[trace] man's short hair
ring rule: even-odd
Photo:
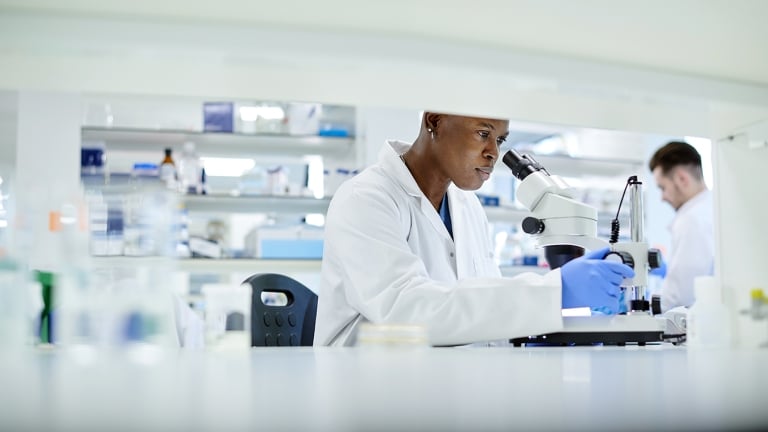
[[[651,158],[649,162],[649,167],[652,172],[660,166],[662,174],[666,176],[675,168],[679,166],[687,169],[697,180],[703,180],[701,157],[697,150],[689,144],[681,141],[672,141],[657,150]]]

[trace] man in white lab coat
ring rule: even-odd
[[[670,204],[677,212],[669,228],[671,233],[671,247],[665,265],[660,268],[658,273],[664,278],[661,290],[661,307],[663,312],[678,306],[690,306],[694,303],[693,282],[697,276],[712,275],[714,270],[714,240],[712,195],[704,182],[700,155],[694,147],[684,142],[673,141],[658,149],[649,161],[649,167],[662,194],[662,199]]]
[[[562,330],[561,308],[586,306],[615,313],[619,305],[619,284],[624,277],[634,277],[633,271],[625,265],[601,260],[607,250],[598,251],[569,263],[545,275],[527,274],[503,279],[493,259],[488,221],[479,200],[473,193],[489,178],[499,156],[499,148],[508,134],[508,121],[458,116],[427,112],[423,115],[419,134],[414,143],[388,141],[381,153],[378,162],[342,185],[334,196],[327,213],[324,252],[314,345],[353,345],[358,325],[365,322],[380,324],[417,324],[425,326],[432,345],[450,345],[511,338]]]

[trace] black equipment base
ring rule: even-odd
[[[584,345],[591,345],[598,344],[623,346],[627,344],[636,344],[643,347],[646,343],[655,343],[663,341],[663,334],[660,330],[650,332],[561,332],[535,336],[515,338],[509,340],[516,348],[526,344],[546,345],[553,346]]]

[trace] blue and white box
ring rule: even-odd
[[[262,259],[322,259],[324,229],[307,225],[295,225],[293,226],[263,226],[255,229],[246,237],[245,248],[249,254]]]
[[[204,119],[204,132],[221,132],[232,133],[234,129],[234,102],[205,102],[203,107]]]

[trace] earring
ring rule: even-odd
[[[432,128],[428,128],[428,130],[427,128],[428,132],[432,133]]]

